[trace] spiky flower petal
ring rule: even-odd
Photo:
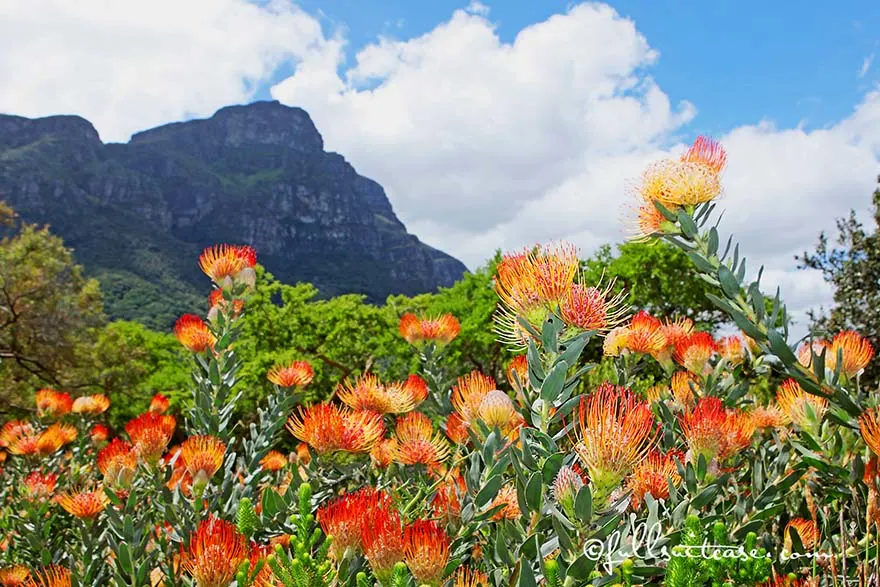
[[[828,405],[828,399],[808,393],[793,379],[788,379],[780,386],[776,396],[777,404],[790,420],[804,430],[815,432],[820,424]]]
[[[180,343],[191,352],[195,353],[199,353],[203,352],[207,349],[212,348],[216,341],[215,337],[210,331],[207,324],[199,316],[192,314],[185,314],[178,319],[174,327],[174,333]]]
[[[396,460],[402,464],[407,465],[423,464],[430,469],[435,469],[449,456],[449,445],[444,439],[441,433],[434,433],[430,419],[422,413],[413,412],[397,419],[395,430],[395,438],[397,442],[396,453]]]
[[[444,346],[448,344],[458,336],[461,327],[459,321],[452,314],[444,314],[433,317],[419,317],[411,313],[406,313],[401,318],[399,325],[400,334],[407,342],[419,349],[426,344],[434,344],[438,346]]]
[[[271,382],[283,388],[304,386],[310,384],[314,377],[314,373],[313,369],[309,363],[305,361],[293,361],[286,364],[279,364],[272,367],[267,374],[267,379]]]
[[[73,406],[73,400],[69,394],[64,392],[59,392],[49,388],[45,388],[38,391],[35,396],[38,413],[41,417],[46,415],[56,417],[62,416],[70,412]]]
[[[90,520],[96,518],[105,508],[109,500],[102,489],[95,489],[91,490],[83,490],[76,492],[69,492],[61,494],[56,497],[56,501],[69,513],[77,518]]]
[[[637,464],[633,472],[627,480],[627,488],[632,491],[632,501],[634,509],[640,507],[646,495],[650,494],[654,499],[667,499],[670,493],[669,484],[676,486],[680,484],[681,478],[676,465],[676,459],[683,461],[685,456],[678,451],[671,451],[666,454],[653,449],[644,460]]]
[[[105,395],[101,394],[96,394],[77,398],[72,405],[72,411],[75,413],[100,414],[104,412],[109,408],[110,404],[109,398]]]
[[[230,522],[217,518],[212,515],[201,522],[195,531],[190,536],[188,546],[181,554],[181,567],[192,576],[198,587],[227,587],[233,580],[240,564],[249,557],[248,540],[237,529],[235,525]]]
[[[306,443],[320,454],[338,451],[357,453],[368,452],[382,438],[385,430],[381,414],[373,412],[357,411],[331,404],[319,404],[306,408],[302,408],[288,419],[286,427],[296,438]]]
[[[126,424],[125,429],[139,457],[148,464],[155,464],[159,460],[170,441],[176,426],[176,419],[170,415],[146,412]]]
[[[97,466],[102,475],[106,486],[116,489],[126,489],[130,486],[135,474],[137,466],[137,453],[131,444],[119,438],[114,438],[109,444],[99,451],[97,459]]]
[[[870,343],[856,331],[845,331],[837,334],[832,340],[826,359],[826,364],[830,369],[835,370],[837,365],[838,355],[843,356],[840,370],[847,378],[852,378],[859,374],[867,367],[874,355],[874,350]]]
[[[195,484],[203,484],[210,480],[223,464],[226,448],[225,443],[212,435],[191,436],[181,444],[181,458]]]
[[[286,467],[288,463],[288,459],[282,452],[275,450],[270,450],[260,461],[260,465],[264,470],[275,472],[280,470]]]
[[[390,503],[390,496],[369,486],[356,491],[342,496],[333,500],[319,508],[316,514],[316,519],[325,535],[333,537],[330,553],[337,561],[343,558],[346,550],[351,549],[358,552],[361,548],[361,539],[364,528],[380,509],[389,509]]]
[[[419,585],[425,584],[436,587],[440,584],[443,577],[443,572],[449,560],[449,553],[450,541],[449,537],[436,521],[417,520],[407,527],[405,531],[405,558],[407,566]]]

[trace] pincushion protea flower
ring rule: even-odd
[[[453,575],[452,587],[489,587],[490,585],[487,574],[469,567],[459,567]]]
[[[679,422],[686,442],[690,451],[693,462],[697,462],[699,456],[703,456],[708,464],[725,449],[726,437],[725,427],[727,419],[727,413],[720,399],[716,397],[704,397],[699,400],[694,408],[679,416]]]
[[[608,332],[603,343],[603,355],[610,357],[617,357],[626,349],[627,341],[629,334],[629,329],[624,326],[615,328]]]
[[[793,379],[788,379],[780,386],[776,396],[777,403],[781,410],[785,413],[789,420],[804,430],[815,433],[820,426],[828,405],[828,399],[808,393]]]
[[[30,571],[23,565],[14,565],[12,566],[8,566],[0,567],[0,584],[4,587],[22,587],[30,577]]]
[[[355,380],[342,382],[337,388],[337,397],[344,403],[356,411],[368,411],[380,414],[395,414],[404,413],[412,410],[416,404],[414,395],[402,385],[394,385],[386,386],[381,383],[378,377],[372,374],[366,374]]]
[[[671,386],[672,396],[676,406],[681,409],[685,409],[694,404],[695,389],[698,393],[701,389],[698,378],[688,371],[676,371],[671,378]]]
[[[340,451],[355,453],[368,452],[383,437],[385,429],[381,414],[371,412],[357,412],[345,407],[339,407],[334,404],[318,404],[307,408],[300,407],[299,411],[288,419],[286,427],[296,438],[306,443],[319,454]]]
[[[432,514],[436,517],[443,521],[448,525],[454,525],[461,515],[461,503],[460,496],[466,494],[466,485],[463,477],[457,471],[446,477],[443,482],[437,489],[435,494],[430,503]]]
[[[454,412],[448,416],[445,430],[447,437],[456,445],[465,443],[469,440],[468,429],[468,425],[466,424],[458,413]]]
[[[552,487],[552,496],[556,504],[563,508],[563,510],[570,518],[574,518],[575,512],[574,507],[577,494],[584,485],[584,480],[573,468],[566,465],[561,467],[554,480]]]
[[[398,386],[402,388],[404,392],[408,394],[412,399],[415,406],[427,399],[429,391],[427,383],[421,376],[414,374],[410,374],[404,382],[400,382],[392,384],[394,386]]]
[[[370,452],[371,463],[377,468],[384,469],[397,459],[398,449],[398,445],[397,440],[393,438],[384,439],[376,443]]]
[[[280,470],[286,467],[288,463],[288,459],[282,452],[275,450],[270,450],[260,461],[260,465],[264,470],[275,472]]]
[[[279,364],[272,367],[267,374],[267,379],[271,382],[281,387],[288,388],[308,385],[314,379],[314,371],[310,364],[306,361],[293,361],[286,364]]]
[[[57,565],[51,565],[32,574],[26,582],[24,583],[25,587],[71,587],[71,571],[64,567]]]
[[[528,361],[526,355],[517,355],[509,363],[506,370],[506,375],[509,385],[516,390],[519,391],[521,387],[529,387],[529,372]]]
[[[502,486],[497,495],[486,509],[492,510],[500,506],[504,506],[492,515],[492,519],[495,521],[519,519],[522,515],[517,498],[516,489],[513,484],[507,484]]]
[[[53,473],[44,474],[38,471],[33,471],[23,481],[25,495],[31,499],[42,499],[50,497],[54,492],[57,485],[58,475]]]
[[[215,321],[220,311],[226,309],[229,303],[224,294],[224,290],[220,289],[213,289],[209,295],[209,306],[208,321]],[[245,301],[242,299],[232,299],[232,312],[233,316],[238,316],[244,308]]]
[[[751,417],[756,429],[779,428],[783,427],[789,421],[787,417],[775,403],[770,405],[754,407],[751,411]]]
[[[604,287],[588,286],[582,282],[575,283],[571,288],[560,306],[561,317],[569,326],[584,331],[595,331],[604,333],[614,328],[621,322],[626,311],[624,292],[613,293],[614,281]]]
[[[488,393],[496,388],[495,380],[491,377],[474,370],[469,374],[459,377],[452,388],[451,399],[452,406],[466,424],[469,424],[479,416],[479,409],[483,400]]]
[[[654,417],[648,404],[636,396],[627,388],[605,383],[589,395],[581,398],[575,423],[577,440],[575,451],[589,474],[595,499],[605,500],[636,464],[646,456],[656,441],[658,431]]]
[[[36,449],[38,454],[46,456],[54,453],[68,442],[71,434],[75,437],[76,429],[72,427],[55,423],[42,432],[37,439]]]
[[[91,428],[90,435],[91,440],[95,443],[101,443],[105,441],[109,438],[110,433],[109,429],[105,425],[98,423]]]
[[[399,325],[400,334],[408,343],[418,348],[422,347],[426,344],[434,344],[438,346],[444,346],[448,344],[458,336],[461,327],[459,321],[452,314],[444,314],[434,317],[419,317],[411,313],[406,313],[401,318]]]
[[[726,165],[727,155],[721,144],[717,141],[705,136],[698,136],[693,145],[681,156],[681,161],[689,163],[700,164],[708,168],[717,174],[721,173]]]
[[[38,391],[35,396],[39,416],[47,415],[56,417],[64,415],[70,412],[73,406],[73,400],[68,393],[59,392],[49,388],[45,388]]]
[[[375,516],[377,511],[390,508],[391,501],[388,495],[369,486],[342,496],[333,500],[319,508],[316,514],[316,519],[325,535],[334,537],[330,549],[330,554],[338,561],[344,557],[346,550],[351,549],[357,551],[361,549],[361,539],[363,528]]]
[[[741,364],[745,356],[745,351],[742,340],[737,336],[734,335],[720,338],[717,343],[717,351],[726,362],[732,367]]]
[[[746,412],[738,409],[736,410],[728,410],[724,424],[725,441],[722,449],[718,456],[722,460],[738,453],[745,448],[751,445],[752,438],[756,429],[756,425],[750,412]]]
[[[178,319],[174,327],[174,333],[180,343],[191,352],[198,353],[204,352],[207,349],[212,348],[216,341],[215,337],[210,331],[207,324],[198,316],[193,314],[185,314]]]
[[[483,399],[479,407],[478,416],[485,424],[490,429],[496,428],[500,430],[504,436],[509,437],[522,426],[524,422],[522,417],[516,410],[512,401],[505,392],[498,390],[491,390]]]
[[[449,537],[436,521],[417,520],[405,528],[405,559],[407,566],[419,585],[424,584],[436,587],[440,584],[443,578],[443,572],[448,562],[450,541]]]
[[[674,356],[675,360],[689,371],[695,374],[699,375],[703,374],[716,350],[716,344],[711,334],[706,332],[693,332],[685,337],[676,344]]]
[[[222,466],[226,448],[225,443],[211,435],[191,436],[182,443],[180,451],[182,460],[193,480],[194,486],[203,487]]]
[[[152,398],[148,410],[149,412],[153,412],[161,414],[165,413],[169,407],[169,400],[164,395],[160,393],[156,393]]]
[[[198,587],[227,587],[234,579],[239,566],[249,555],[248,540],[229,522],[212,516],[200,522],[195,532],[191,534],[187,548],[181,553],[181,567],[192,576]]]
[[[22,456],[27,456],[37,454],[38,450],[38,443],[41,436],[36,433],[31,425],[15,421],[6,424],[2,435],[3,441],[10,454]]]
[[[439,432],[435,434],[430,419],[422,413],[413,412],[397,419],[395,430],[395,438],[397,442],[396,455],[396,460],[402,464],[407,465],[421,464],[433,470],[437,468],[449,455],[449,447],[447,443]]]
[[[125,429],[139,457],[145,462],[151,465],[158,462],[169,443],[176,427],[176,421],[173,416],[151,412],[146,412],[126,424]]]
[[[242,283],[252,286],[255,279],[254,267],[256,263],[256,251],[249,246],[221,244],[204,249],[199,259],[200,269],[221,288],[231,287],[235,283]]]
[[[387,509],[379,509],[374,512],[373,517],[368,524],[364,524],[361,533],[361,543],[366,558],[374,575],[382,585],[388,585],[392,575],[395,564],[403,560],[405,547],[402,523],[399,514],[395,511]]]
[[[102,489],[85,489],[80,491],[63,493],[57,496],[56,500],[63,509],[72,515],[80,519],[91,520],[95,519],[105,508],[109,500]]]
[[[646,204],[658,201],[666,207],[673,210],[680,207],[693,206],[713,200],[721,193],[722,189],[718,173],[710,167],[699,162],[668,160],[662,160],[651,165],[643,172],[640,184],[637,188],[637,193]]]
[[[654,358],[660,362],[665,364],[671,361],[676,348],[694,331],[694,326],[693,321],[685,317],[681,317],[674,320],[667,319],[659,326],[659,331],[663,338],[664,344],[660,350],[653,354]]]
[[[843,355],[840,370],[847,378],[852,378],[860,374],[870,362],[874,355],[874,350],[870,343],[858,333],[853,331],[845,331],[839,333],[833,338],[826,356],[826,364],[829,369],[836,371],[838,355]]]
[[[119,489],[127,489],[131,485],[137,466],[137,455],[132,445],[116,437],[98,453],[97,466],[103,477],[106,486]]]
[[[645,311],[640,311],[632,317],[631,321],[626,327],[626,334],[624,338],[624,348],[631,352],[655,355],[666,347],[666,339],[663,333],[661,321]]]
[[[859,418],[859,427],[861,435],[868,447],[876,454],[880,455],[880,412],[875,408],[870,408],[865,410]]]
[[[106,395],[100,394],[93,394],[95,395],[83,396],[75,399],[72,405],[72,411],[75,413],[96,414],[100,414],[106,411],[110,405],[110,400]]]
[[[676,465],[676,459],[684,462],[684,455],[679,451],[674,450],[664,453],[653,449],[644,460],[637,464],[631,475],[627,478],[627,487],[632,493],[632,503],[634,508],[640,508],[646,494],[650,494],[654,499],[667,499],[669,495],[669,484],[676,486],[680,484],[681,478]]]
[[[805,549],[810,550],[817,544],[820,536],[819,530],[815,522],[811,520],[802,518],[794,518],[788,522],[785,528],[785,538],[784,549],[790,553],[792,546],[791,529],[796,530],[801,542]]]

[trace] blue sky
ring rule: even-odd
[[[629,0],[609,2],[621,15],[632,19],[661,57],[649,72],[674,102],[687,98],[700,112],[691,125],[703,132],[719,134],[741,124],[768,119],[784,127],[820,128],[848,116],[861,98],[880,78],[880,1],[850,1],[846,2],[777,0],[723,0],[715,2]],[[328,33],[342,26],[349,43],[345,52],[350,59],[357,50],[382,35],[403,40],[427,33],[468,3],[445,0],[418,2],[400,0],[303,0],[297,4],[319,19]],[[511,42],[522,28],[566,11],[569,3],[556,0],[509,0],[484,3],[502,41]],[[863,75],[861,68],[876,55]]]

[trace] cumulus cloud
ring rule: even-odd
[[[209,115],[222,106],[251,100],[259,83],[269,77],[281,64],[312,56],[327,42],[317,21],[285,0],[274,0],[258,5],[242,0],[155,0],[151,1],[79,0],[72,2],[64,0],[1,0],[0,11],[0,111],[34,117],[62,113],[83,115],[94,123],[105,141],[126,141],[132,132],[167,122]]]

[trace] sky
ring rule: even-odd
[[[32,117],[74,112],[92,121],[105,141],[126,141],[133,132],[172,121],[206,117],[225,105],[268,99],[307,109],[325,139],[326,149],[342,153],[359,172],[382,183],[398,215],[413,234],[476,268],[497,249],[509,250],[549,240],[572,240],[586,256],[601,244],[625,240],[633,182],[650,161],[679,154],[700,133],[721,139],[730,154],[721,206],[725,211],[722,229],[734,233],[754,268],[764,263],[766,286],[779,286],[796,317],[831,302],[831,291],[816,272],[797,270],[794,256],[813,246],[819,234],[852,209],[865,216],[880,168],[880,1],[722,1],[698,4],[681,0],[592,3],[533,1],[272,0],[28,0],[0,0],[0,111]]]

